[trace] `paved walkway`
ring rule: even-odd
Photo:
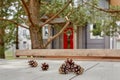
[[[120,80],[120,62],[107,62],[91,61],[75,61],[75,63],[80,65],[86,70],[82,75],[76,76],[72,73],[68,74],[65,75],[61,74],[58,73],[58,69],[60,66],[64,61],[65,60],[35,60],[39,63],[38,67],[34,68],[29,67],[27,62],[29,61],[27,60],[22,60],[16,59],[18,60],[0,60],[0,80]],[[41,68],[41,63],[42,63],[45,62],[49,64],[50,66],[49,70],[47,71],[42,71]]]

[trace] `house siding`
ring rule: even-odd
[[[83,35],[82,42],[82,48],[85,49],[109,49],[110,47],[109,43],[110,45],[110,37],[106,36],[105,36],[101,38],[95,38],[97,39],[93,38],[93,39],[89,36],[91,36],[90,33],[91,35],[90,28],[90,24],[89,24],[81,30],[83,30],[83,32],[82,37]]]

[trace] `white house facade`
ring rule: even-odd
[[[29,49],[31,49],[31,45],[30,34],[29,30],[21,27],[20,26],[18,30],[18,34],[19,48],[20,50]]]

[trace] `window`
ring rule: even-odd
[[[26,30],[23,30],[23,36],[26,36]]]
[[[48,28],[49,27],[45,26],[45,31],[44,29],[45,33],[44,31],[45,36],[48,36]]]
[[[100,7],[105,9],[109,9],[110,0],[99,0],[99,5]]]
[[[47,39],[48,37],[48,25],[45,25],[42,29],[43,39]]]
[[[27,48],[26,44],[28,43],[25,41],[23,41],[23,49],[26,49]]]
[[[103,37],[99,36],[103,34],[102,33],[101,31],[97,31],[94,29],[97,29],[97,26],[94,24],[90,24],[90,39],[103,39]],[[98,30],[99,30],[100,29],[98,29]]]

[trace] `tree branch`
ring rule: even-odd
[[[21,0],[26,11],[28,16],[28,18],[32,26],[35,27],[33,21],[32,21],[29,9],[26,4],[24,0]]]
[[[73,0],[68,0],[68,1],[64,7],[56,13],[56,14],[46,21],[41,25],[39,26],[42,27],[46,24],[53,20],[55,17],[56,19],[56,15],[57,17],[61,12],[65,10],[72,1]]]
[[[63,33],[63,32],[70,23],[70,21],[68,20],[62,29],[55,35],[53,37],[49,38],[44,46],[44,48],[46,48],[52,40],[53,40]]]
[[[111,9],[107,10],[109,9],[104,9],[93,5],[89,3],[87,3],[88,5],[93,7],[98,10],[109,13],[120,13],[120,10],[109,10]]]
[[[5,21],[7,21],[15,24],[16,25],[20,25],[18,26],[28,29],[30,28],[27,28],[27,27],[16,22],[12,20],[0,18],[0,20]]]

